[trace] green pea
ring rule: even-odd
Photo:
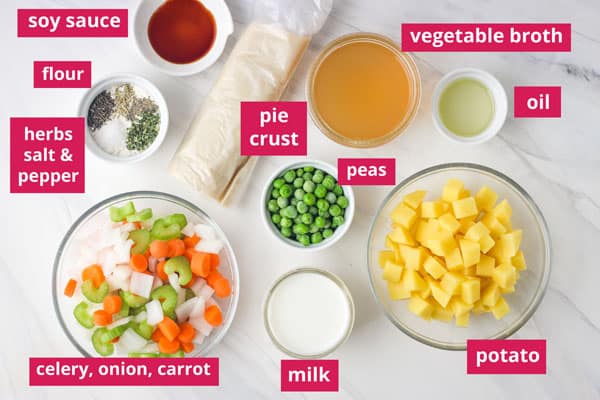
[[[327,200],[323,199],[319,199],[316,204],[317,208],[320,210],[327,210],[329,207],[329,203]]]
[[[316,169],[312,166],[305,166],[304,169],[304,171],[308,172],[312,172]]]
[[[317,184],[321,183],[323,181],[324,175],[320,170],[317,170],[314,174],[312,178],[312,181]]]
[[[340,216],[334,216],[332,220],[332,224],[334,227],[341,226],[345,221],[343,216],[339,215]]]
[[[348,207],[349,203],[348,199],[344,196],[339,196],[337,199],[336,203],[342,208],[344,209]]]
[[[342,211],[342,209],[337,204],[333,204],[329,209],[329,212],[333,217],[341,215]]]
[[[300,216],[297,216],[294,220],[294,224],[297,225],[301,224],[302,222]]]
[[[301,215],[301,219],[302,223],[307,224],[305,225],[310,225],[313,221],[313,217],[311,214],[307,213]]]
[[[294,188],[301,188],[304,182],[304,179],[300,178],[296,178],[295,180],[294,178],[293,184]]]
[[[279,192],[281,196],[286,198],[291,196],[292,194],[292,187],[288,184],[284,184],[279,190]]]
[[[284,216],[292,219],[296,218],[298,214],[296,209],[295,207],[290,205],[291,206],[286,207]]]
[[[316,196],[312,193],[306,193],[303,198],[304,203],[305,203],[310,206],[315,205],[316,201]]]
[[[278,178],[274,180],[273,184],[274,188],[280,188],[285,182],[286,181],[282,178]]]
[[[320,231],[320,228],[314,223],[312,224],[311,224],[309,232],[311,233],[315,233]]]
[[[328,238],[332,236],[333,234],[333,230],[331,229],[325,229],[323,232],[323,236],[324,238]]]
[[[305,173],[304,172],[303,168],[299,168],[294,172],[296,172],[296,176],[299,177],[303,177],[301,176]]]
[[[303,214],[307,212],[308,210],[308,206],[303,201],[299,201],[296,206],[298,213]]]
[[[331,216],[328,210],[319,210],[318,215],[326,219],[330,217]]]
[[[316,232],[311,235],[311,241],[313,244],[320,243],[323,239],[323,237],[321,233],[320,232]]]
[[[294,197],[298,200],[302,200],[305,194],[304,190],[302,189],[296,189],[294,193]]]
[[[271,193],[271,197],[275,199],[279,198],[280,196],[279,189],[275,188],[274,188]]]
[[[312,193],[314,191],[316,186],[314,182],[310,181],[305,181],[303,185],[303,190],[308,193]]]
[[[315,218],[314,224],[319,228],[323,228],[325,225],[325,218],[320,216],[319,216]]]
[[[333,192],[329,192],[325,197],[327,201],[331,204],[334,204],[336,202],[337,198],[337,197]]]
[[[280,225],[284,228],[290,228],[293,224],[292,220],[290,218],[284,217],[282,219],[281,217]]]
[[[290,227],[284,227],[282,226],[280,231],[281,233],[284,237],[288,238],[292,236],[292,231]]]
[[[267,206],[267,207],[270,212],[276,212],[281,208],[278,206],[278,202],[279,201],[272,199],[268,201]]]
[[[282,217],[278,214],[273,214],[272,217],[272,221],[275,225],[279,225],[281,221]]]
[[[292,206],[296,206],[296,205],[298,202],[299,201],[295,198],[292,198],[290,202],[290,203]]]
[[[279,197],[276,201],[279,208],[284,208],[288,206],[289,205],[289,201],[288,198],[283,197]]]
[[[299,223],[301,224],[294,225],[292,229],[294,230],[292,231],[298,235],[302,235],[308,233],[309,229],[308,226],[303,223]]]
[[[338,196],[342,195],[343,193],[343,188],[338,184],[336,184],[333,190],[334,193]]]
[[[299,235],[296,237],[298,241],[299,242],[303,245],[306,246],[310,245],[310,238],[308,235],[304,234],[300,235]]]
[[[314,216],[318,215],[318,208],[314,206],[311,206],[309,209],[310,214],[312,214]]]
[[[325,225],[324,228],[330,228],[332,227],[332,223],[331,219],[326,219]]]
[[[336,180],[331,175],[327,175],[323,180],[322,184],[329,190],[333,190],[336,184]]]
[[[284,173],[283,178],[286,182],[291,183],[292,183],[296,176],[295,172],[293,170],[289,170]]]
[[[323,185],[319,184],[315,189],[314,193],[317,198],[324,198],[328,192],[326,188]]]

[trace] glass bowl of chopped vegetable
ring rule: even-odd
[[[168,128],[169,120],[167,105],[161,93],[155,85],[146,79],[132,74],[120,74],[107,77],[94,85],[84,96],[79,107],[79,116],[86,118],[86,147],[96,156],[107,161],[119,163],[131,163],[140,161],[152,155],[160,146],[164,140]]]
[[[548,284],[551,267],[551,244],[547,224],[540,210],[528,193],[511,178],[489,167],[467,163],[453,163],[434,166],[416,173],[397,185],[384,200],[373,220],[368,239],[368,270],[372,292],[388,318],[396,327],[414,339],[431,346],[448,350],[465,350],[468,339],[503,339],[514,334],[531,318],[542,300]]]
[[[230,326],[236,310],[239,294],[239,274],[235,255],[224,233],[210,217],[192,203],[177,197],[159,192],[139,191],[116,195],[93,206],[74,222],[61,243],[55,259],[52,285],[54,304],[58,319],[68,338],[84,356],[168,357],[201,356],[209,352],[223,338]]]
[[[326,248],[334,244],[348,231],[354,215],[355,205],[353,190],[350,186],[340,186],[337,181],[337,170],[333,166],[321,161],[309,159],[288,164],[275,171],[267,182],[262,195],[261,211],[268,230],[282,242],[295,248],[310,250],[318,250]]]

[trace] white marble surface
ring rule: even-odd
[[[288,161],[283,158],[262,159],[254,175],[252,187],[240,205],[227,209],[173,181],[164,169],[225,58],[207,71],[189,78],[170,78],[150,66],[137,53],[132,39],[16,39],[15,7],[135,7],[136,1],[102,0],[11,0],[0,3],[1,50],[4,57],[1,76],[0,117],[4,133],[0,150],[0,217],[3,227],[0,243],[0,297],[3,307],[0,335],[0,399],[64,399],[319,398],[383,399],[398,393],[407,398],[439,398],[534,399],[600,399],[600,313],[598,249],[600,242],[600,44],[600,4],[595,0],[564,1],[560,0],[442,0],[417,2],[376,0],[337,1],[328,22],[313,41],[284,98],[304,100],[303,86],[309,64],[324,43],[344,33],[359,30],[378,32],[398,39],[401,22],[430,21],[569,22],[573,23],[573,53],[505,53],[417,54],[417,61],[423,77],[423,101],[416,121],[405,134],[386,146],[370,150],[353,150],[331,143],[310,123],[309,156],[334,163],[338,156],[392,156],[397,158],[398,180],[436,163],[456,161],[478,162],[495,168],[514,178],[534,197],[548,220],[553,241],[553,269],[549,289],[538,311],[516,337],[548,339],[548,374],[544,376],[465,376],[465,353],[436,350],[415,342],[394,328],[377,307],[368,286],[365,258],[367,231],[374,211],[389,188],[356,188],[358,209],[350,232],[336,246],[318,253],[295,252],[283,247],[266,233],[258,214],[260,188],[274,167]],[[75,218],[90,206],[112,194],[139,189],[167,191],[195,202],[217,220],[231,239],[241,265],[240,307],[229,334],[213,353],[221,359],[221,385],[218,389],[194,388],[29,388],[27,364],[29,356],[78,356],[56,320],[51,301],[51,266],[59,241]],[[87,154],[86,195],[8,195],[9,142],[8,116],[73,116],[84,90],[32,90],[32,61],[36,59],[92,59],[94,81],[112,72],[135,72],[153,80],[165,95],[171,112],[171,126],[165,143],[156,155],[139,164],[126,167],[110,166]],[[351,339],[333,355],[341,362],[341,390],[339,394],[280,394],[279,389],[279,361],[283,355],[270,343],[261,320],[261,305],[268,286],[281,273],[302,264],[321,265],[340,275],[348,283],[357,304],[357,321]],[[547,120],[508,120],[498,138],[474,148],[451,144],[434,132],[429,103],[433,85],[445,71],[464,66],[482,67],[496,75],[510,92],[514,84],[545,84],[563,86],[563,118]],[[250,19],[250,3],[229,1],[236,24],[236,37]]]

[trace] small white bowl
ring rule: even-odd
[[[88,110],[93,100],[103,91],[111,88],[120,84],[129,83],[142,89],[151,97],[158,106],[160,117],[160,126],[157,136],[151,145],[145,150],[137,154],[130,156],[119,156],[108,153],[100,147],[92,136],[86,121],[85,127],[86,137],[86,147],[96,156],[106,161],[117,163],[133,163],[145,159],[154,153],[160,146],[165,139],[169,123],[169,115],[167,105],[163,96],[156,86],[146,79],[136,75],[130,74],[118,74],[109,76],[98,82],[87,91],[80,103],[79,108],[78,115],[87,119]]]
[[[432,106],[433,121],[438,131],[444,136],[456,142],[471,144],[477,144],[485,142],[495,136],[501,129],[507,117],[507,98],[505,90],[499,81],[492,75],[485,71],[474,68],[462,68],[453,71],[443,76],[436,86],[433,93]],[[488,88],[492,96],[494,103],[494,115],[491,122],[483,132],[471,137],[466,137],[458,135],[448,129],[441,120],[439,112],[439,99],[444,90],[450,83],[462,78],[471,78],[478,81]]]
[[[168,74],[176,76],[185,76],[198,73],[210,67],[221,55],[225,47],[228,37],[233,33],[234,27],[233,20],[229,9],[224,0],[202,0],[201,3],[211,12],[214,17],[216,29],[216,34],[214,42],[208,53],[196,61],[188,64],[177,64],[169,62],[158,55],[154,50],[148,38],[148,24],[152,15],[159,6],[164,3],[164,0],[142,0],[139,5],[135,13],[133,27],[133,34],[138,48],[144,58],[153,65]]]
[[[268,230],[277,238],[282,242],[292,247],[303,250],[314,251],[328,248],[338,241],[348,230],[353,220],[355,209],[355,200],[353,190],[351,186],[342,186],[344,192],[344,196],[348,199],[349,204],[344,213],[344,224],[337,228],[332,236],[319,243],[305,246],[300,243],[285,237],[279,232],[272,222],[270,216],[267,206],[267,202],[271,198],[270,194],[271,185],[276,178],[282,176],[285,171],[307,166],[311,166],[320,169],[338,179],[337,169],[331,165],[322,161],[310,159],[294,162],[283,166],[272,174],[266,183],[261,198],[261,211],[263,218]]]

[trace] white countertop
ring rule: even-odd
[[[401,22],[476,22],[569,22],[573,23],[572,53],[418,53],[416,57],[422,76],[424,97],[416,120],[406,133],[384,147],[358,151],[332,143],[309,121],[309,156],[334,163],[339,156],[396,156],[398,181],[421,169],[443,162],[469,161],[488,165],[512,177],[532,195],[548,221],[554,246],[552,275],[546,296],[532,319],[515,336],[521,338],[543,338],[548,340],[548,374],[544,376],[467,376],[465,354],[428,348],[399,332],[383,315],[369,290],[365,259],[367,231],[376,208],[390,188],[356,188],[357,212],[349,233],[336,246],[318,253],[305,253],[284,247],[267,233],[258,213],[260,189],[275,166],[290,161],[282,157],[261,159],[242,203],[227,209],[173,180],[164,170],[227,55],[206,72],[187,78],[168,77],[149,65],[139,56],[132,39],[16,39],[16,7],[132,7],[137,1],[11,0],[0,3],[1,40],[4,57],[1,76],[0,117],[4,133],[0,150],[0,219],[4,228],[0,244],[0,297],[3,311],[0,332],[0,399],[154,399],[221,398],[226,399],[285,398],[378,399],[394,397],[487,399],[600,398],[600,290],[600,268],[594,252],[600,243],[600,5],[597,1],[439,0],[426,2],[338,0],[323,30],[315,37],[284,97],[289,100],[304,100],[303,89],[308,66],[323,45],[339,35],[358,30],[378,32],[399,40]],[[59,241],[78,215],[97,202],[115,193],[145,189],[169,192],[192,201],[211,215],[228,235],[236,251],[241,271],[240,305],[230,332],[212,354],[221,359],[221,386],[217,388],[28,388],[28,356],[79,356],[57,322],[51,299],[52,263]],[[166,97],[172,121],[167,139],[157,154],[139,164],[121,167],[106,164],[87,153],[85,195],[8,195],[9,153],[8,116],[73,116],[84,89],[32,89],[32,60],[50,60],[72,59],[93,60],[93,82],[113,72],[134,72],[153,80]],[[320,265],[338,274],[348,284],[357,305],[357,321],[349,341],[331,356],[340,360],[341,381],[339,394],[282,394],[279,390],[279,360],[285,356],[271,344],[262,324],[261,306],[268,287],[283,272],[300,265]],[[513,85],[562,85],[564,116],[560,119],[509,119],[498,137],[483,145],[469,148],[450,143],[435,132],[429,111],[432,88],[442,74],[463,65],[484,68],[498,77],[511,97]],[[229,1],[239,35],[249,20],[251,6],[241,1]],[[230,51],[235,40],[230,39],[225,53]]]

